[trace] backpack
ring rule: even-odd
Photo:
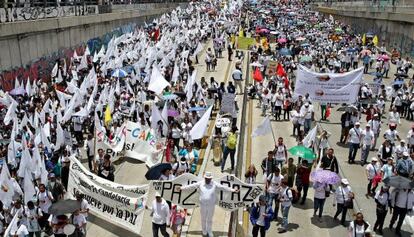
[[[298,202],[300,198],[299,193],[298,194],[297,190],[289,188],[287,189],[286,190],[286,196],[288,196],[288,191],[290,190],[292,193],[292,198],[291,202],[294,204]]]
[[[228,133],[227,141],[226,146],[230,149],[235,149],[237,144],[237,137],[235,133]]]

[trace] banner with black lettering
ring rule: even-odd
[[[228,211],[232,211],[249,206],[253,203],[258,201],[258,197],[265,191],[262,185],[250,184],[244,183],[233,175],[227,175],[217,179],[213,179],[213,181],[231,188],[238,189],[241,191],[233,193],[219,190],[216,191],[217,200],[216,205]],[[184,208],[195,208],[199,203],[199,193],[197,189],[193,190],[180,190],[179,187],[201,181],[204,179],[189,173],[184,173],[173,180],[163,181],[155,181],[151,183],[153,189],[159,192],[164,199],[170,201],[175,204],[177,204]]]
[[[103,149],[105,154],[110,154],[113,159],[111,160],[116,160],[122,156],[123,151],[126,138],[126,129],[125,125],[122,125],[117,132],[113,138],[109,138],[105,133],[105,130],[101,127],[97,126],[95,130],[95,137],[96,141],[95,150],[95,155],[99,149]]]
[[[301,65],[300,64],[297,72],[294,96],[304,95],[309,94],[309,98],[313,101],[327,103],[337,103],[341,104],[343,103],[352,104],[356,102],[358,98],[358,93],[361,85],[363,73],[363,67],[346,73],[317,73]]]
[[[103,218],[108,219],[134,233],[139,234],[141,229],[149,185],[135,186],[118,184],[101,178],[90,172],[75,158],[71,158],[68,186],[68,196],[73,198],[78,193],[84,194],[85,198],[88,202],[90,206],[90,210],[95,214]]]

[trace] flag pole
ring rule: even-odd
[[[274,133],[273,128],[271,125],[272,138],[273,136],[274,143],[276,143],[276,139]]]

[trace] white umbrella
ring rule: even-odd
[[[263,67],[263,65],[257,62],[253,62],[255,63],[251,63],[250,66],[255,67]]]

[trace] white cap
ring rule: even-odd
[[[409,155],[409,153],[407,152],[403,152],[403,156],[406,157],[410,156]]]
[[[158,191],[155,193],[155,197],[161,197],[161,195]]]
[[[304,105],[306,106],[309,106],[309,103],[307,102],[306,101]]]
[[[204,178],[210,179],[214,178],[213,177],[212,173],[207,171],[206,173],[205,171]]]
[[[406,143],[406,141],[402,139],[402,140],[399,141],[402,143]]]
[[[347,185],[349,185],[349,181],[348,180],[344,178],[345,179],[341,179],[341,183]]]
[[[360,125],[360,123],[358,122],[356,122],[355,125]]]
[[[377,162],[379,160],[375,157],[372,157],[371,161],[373,161]]]
[[[366,127],[370,127],[372,126],[368,123],[367,122]]]

